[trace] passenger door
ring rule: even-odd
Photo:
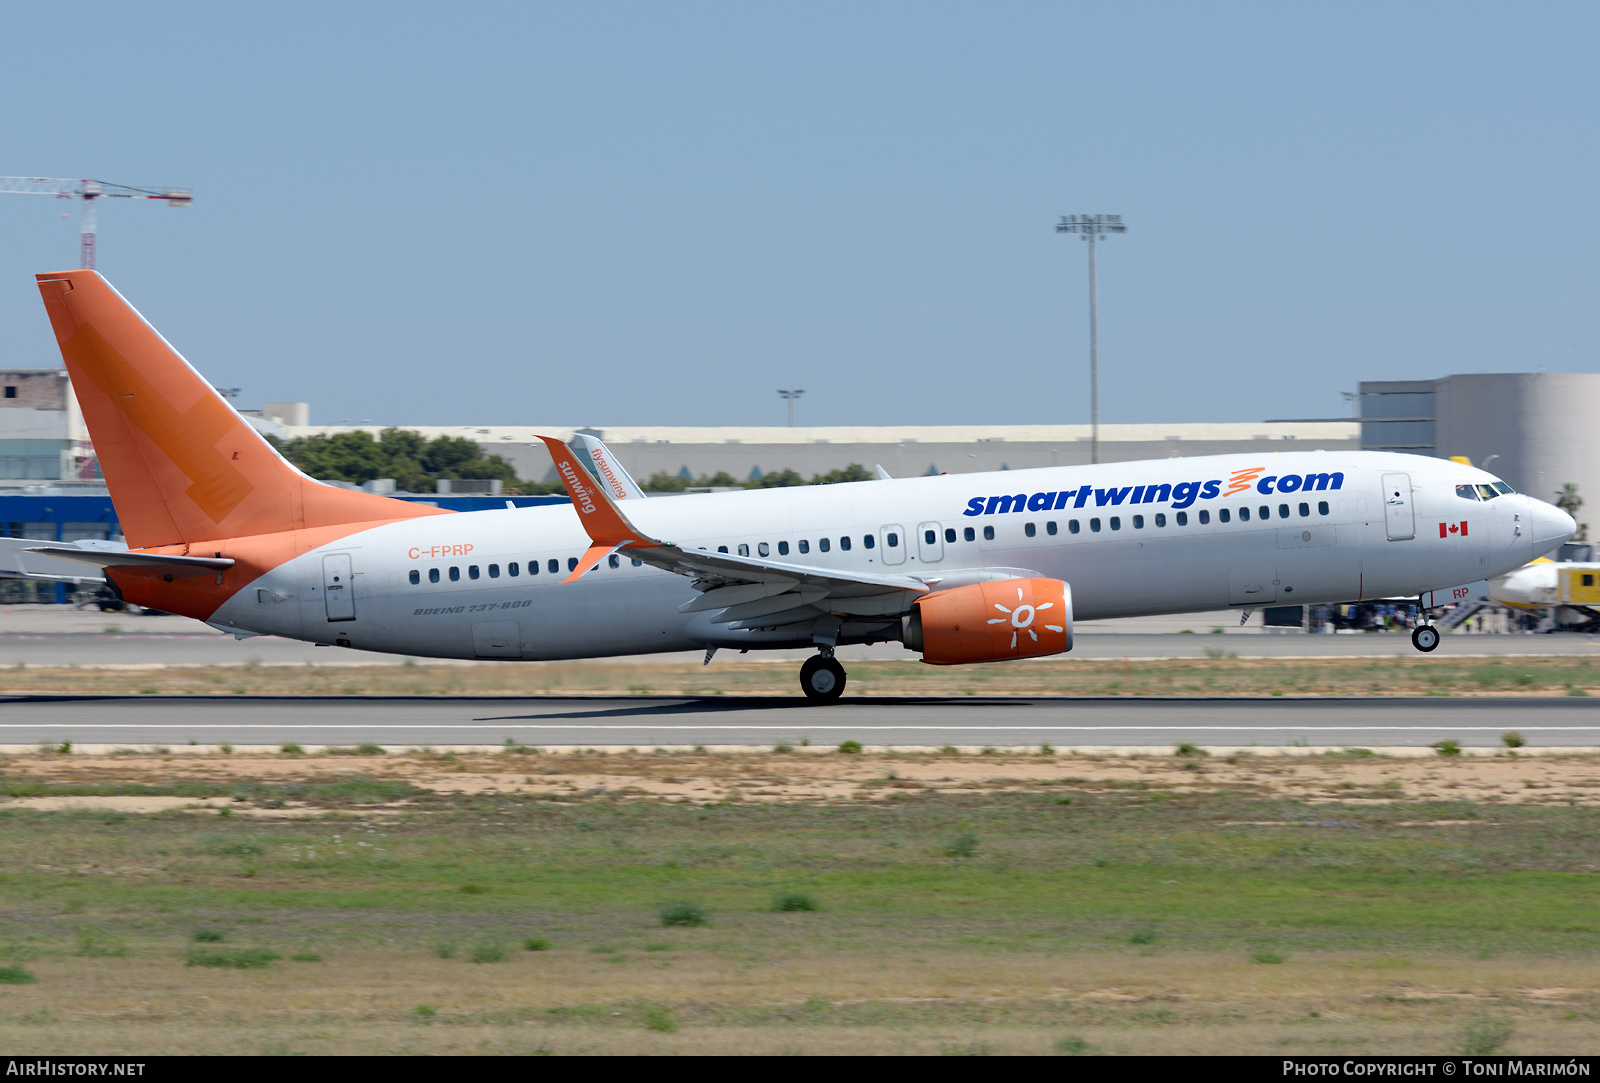
[[[934,522],[925,522],[918,525],[919,553],[919,559],[925,562],[936,562],[942,560],[943,552],[943,540],[941,534],[941,524]]]
[[[903,526],[896,524],[880,526],[879,541],[882,563],[889,565],[900,565],[906,560],[907,542]]]
[[[1382,475],[1387,538],[1391,540],[1408,540],[1415,538],[1415,519],[1410,478],[1405,472]]]
[[[351,555],[347,553],[327,554],[323,560],[324,594],[327,619],[331,622],[356,620],[356,614],[353,587]]]

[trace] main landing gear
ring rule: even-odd
[[[800,683],[807,698],[816,703],[830,703],[839,699],[846,685],[846,673],[836,659],[832,648],[824,647],[820,654],[807,660],[801,668]]]

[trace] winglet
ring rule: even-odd
[[[611,498],[578,461],[574,452],[563,442],[553,437],[541,436],[549,451],[582,525],[593,543],[565,583],[578,578],[602,559],[620,547],[659,547],[665,543],[640,534]]]

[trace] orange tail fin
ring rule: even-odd
[[[439,509],[318,484],[287,462],[95,271],[79,270],[35,276],[129,546],[142,548],[356,523],[401,519],[441,513]]]

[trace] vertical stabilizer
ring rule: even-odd
[[[95,271],[79,270],[38,275],[39,287],[128,545],[143,548],[435,514],[442,510],[319,484],[289,464]]]

